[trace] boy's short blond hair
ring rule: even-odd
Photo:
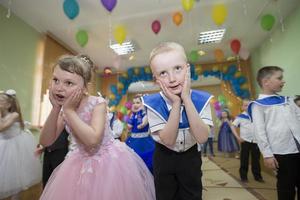
[[[265,66],[258,70],[256,79],[257,81],[257,82],[261,88],[263,87],[262,82],[262,80],[269,77],[275,73],[275,72],[279,71],[283,72],[284,70],[281,68],[277,66]]]
[[[185,61],[186,63],[187,61],[187,59],[184,48],[179,44],[174,42],[165,42],[161,43],[152,50],[150,54],[150,67],[151,65],[152,60],[156,55],[160,55],[159,54],[171,51],[176,51],[180,53]]]

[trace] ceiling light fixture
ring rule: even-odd
[[[219,29],[217,30],[202,32],[199,34],[198,43],[198,44],[202,44],[217,43],[221,42],[222,38],[223,39],[226,29]]]
[[[113,49],[116,54],[120,55],[124,55],[129,54],[134,52],[135,50],[133,43],[130,41],[126,42],[123,42],[121,46],[119,43],[113,44],[110,45],[110,48]]]

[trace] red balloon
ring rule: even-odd
[[[161,26],[161,25],[159,21],[157,20],[156,20],[152,22],[152,31],[156,34],[158,34],[159,30],[160,32]]]
[[[239,40],[235,39],[231,41],[231,48],[233,52],[233,53],[238,54],[240,50],[241,46],[241,44]]]

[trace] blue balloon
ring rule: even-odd
[[[128,76],[128,77],[132,77],[134,73],[134,69],[133,68],[129,68],[127,72]]]
[[[239,77],[238,79],[238,83],[241,85],[245,83],[246,82],[246,78],[242,76],[243,77]]]
[[[115,85],[111,85],[111,88],[110,86],[112,93],[116,95],[118,93],[117,86]]]
[[[79,8],[80,10],[78,2],[75,0],[65,0],[63,4],[63,8],[64,12],[68,18],[72,20],[77,17],[79,13]]]

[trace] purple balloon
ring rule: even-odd
[[[101,2],[106,9],[110,12],[113,10],[117,3],[117,0],[101,0]]]

